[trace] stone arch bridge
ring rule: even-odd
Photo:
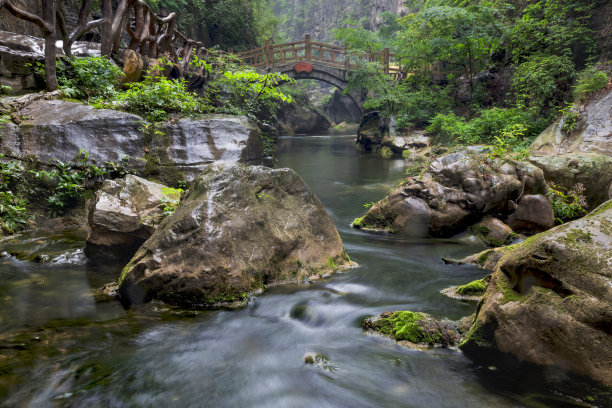
[[[312,79],[328,83],[344,91],[348,83],[350,71],[359,67],[355,63],[355,59],[344,47],[311,41],[310,36],[306,35],[304,41],[280,44],[273,44],[267,40],[265,46],[246,51],[238,54],[244,63],[253,67],[262,72],[279,72],[297,80]],[[394,56],[387,47],[384,51],[362,57],[370,61],[380,61],[386,74],[389,75],[399,82],[405,75],[399,67],[391,64],[391,60]],[[361,111],[365,101],[362,95],[350,94],[350,98]]]

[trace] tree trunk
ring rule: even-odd
[[[105,56],[110,58],[112,50],[112,26],[113,20],[112,0],[104,0],[103,7],[103,13],[105,21],[102,27],[101,48],[101,55]]]
[[[58,89],[58,84],[56,68],[56,41],[57,37],[55,31],[45,37],[45,65],[46,83],[46,87],[47,91],[54,91]]]
[[[44,36],[45,40],[45,63],[46,85],[47,91],[54,91],[58,89],[58,84],[56,68],[56,43],[57,37],[56,18],[60,0],[43,0],[43,21],[46,23],[47,29]]]

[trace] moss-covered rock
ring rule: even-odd
[[[607,386],[612,386],[612,336],[610,330],[612,318],[612,203],[608,202],[589,215],[529,238],[500,260],[496,267],[483,299],[479,305],[475,322],[460,346],[467,354],[478,359],[488,355],[493,351],[514,355],[516,359],[544,366],[550,366],[591,378]]]
[[[302,179],[291,169],[273,169],[257,166],[245,166],[220,162],[211,165],[198,177],[174,214],[164,220],[150,238],[142,246],[123,271],[120,280],[120,293],[123,301],[128,304],[157,299],[173,304],[190,307],[205,307],[241,303],[251,293],[267,286],[288,282],[300,282],[332,272],[349,264],[340,237],[330,216]]]
[[[490,275],[485,278],[473,281],[468,283],[464,285],[458,286],[455,292],[457,295],[464,296],[482,296],[485,292],[489,282],[490,282]]]
[[[396,312],[387,312],[374,319],[368,318],[364,321],[363,326],[366,331],[376,332],[390,337],[396,340],[416,344],[451,346],[455,345],[459,338],[457,330],[454,324],[449,321],[443,321],[435,319],[424,313],[405,311],[398,311]]]
[[[538,189],[544,185],[542,171],[532,166],[521,166],[511,163],[493,163],[483,153],[470,149],[462,150],[439,157],[430,164],[427,172],[417,177],[409,177],[386,197],[372,206],[361,222],[373,228],[409,235],[437,237],[450,236],[464,230],[487,215],[505,211],[509,201],[518,199],[521,195],[528,192],[541,193]]]
[[[465,264],[472,264],[487,270],[493,271],[500,260],[506,255],[510,253],[517,248],[521,244],[510,245],[496,248],[492,248],[459,260],[444,258],[441,259],[446,263],[460,265]]]

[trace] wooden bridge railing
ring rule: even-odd
[[[245,64],[255,67],[264,67],[268,69],[290,63],[302,61],[319,64],[328,67],[342,69],[347,71],[358,68],[357,61],[363,58],[370,61],[379,61],[383,66],[385,73],[398,80],[403,78],[404,74],[400,68],[391,64],[391,59],[395,56],[389,53],[388,48],[381,52],[376,52],[365,56],[359,56],[348,51],[346,47],[343,47],[311,41],[310,36],[306,35],[304,41],[281,44],[273,44],[267,40],[265,46],[246,51],[238,54]]]

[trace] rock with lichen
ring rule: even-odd
[[[417,348],[422,347],[442,346],[447,347],[456,345],[459,340],[459,335],[455,323],[448,320],[438,320],[427,314],[418,312],[406,311],[397,311],[395,312],[386,312],[375,318],[367,318],[363,323],[363,327],[365,331],[378,333],[390,337],[403,344]]]
[[[608,201],[585,217],[559,226],[528,239],[502,258],[496,266],[490,283],[477,311],[474,323],[460,346],[465,353],[477,359],[483,359],[493,352],[514,356],[519,360],[588,377],[606,386],[612,385],[612,201]]]
[[[172,304],[190,307],[209,307],[241,304],[249,294],[268,286],[288,282],[302,282],[331,272],[350,264],[333,221],[319,200],[294,170],[249,166],[219,162],[211,165],[198,177],[174,214],[165,219],[123,270],[120,280],[120,293],[123,302],[129,304],[156,299]]]
[[[518,237],[514,232],[510,226],[498,219],[490,216],[487,216],[478,223],[470,227],[470,231],[481,239],[487,246],[494,247],[498,247],[510,244],[512,240]]]
[[[525,164],[499,161],[493,159],[477,149],[467,149],[441,156],[432,162],[426,172],[416,177],[409,177],[386,197],[372,206],[366,215],[354,221],[353,227],[374,230],[379,230],[416,236],[442,237],[450,236],[464,230],[488,215],[512,212],[511,204],[525,194],[543,194],[546,190],[542,171],[533,166]]]

